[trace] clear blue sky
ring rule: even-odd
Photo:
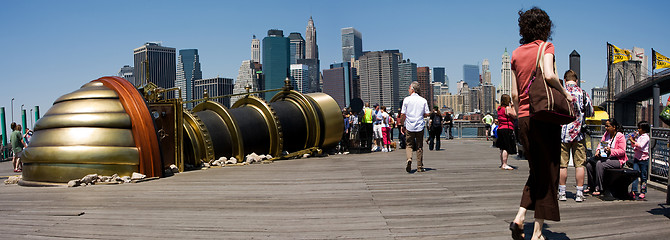
[[[634,46],[644,48],[647,55],[651,55],[651,47],[670,57],[670,33],[667,29],[670,5],[668,1],[416,1],[314,1],[265,1],[28,1],[0,1],[0,73],[0,105],[6,108],[7,122],[11,121],[10,104],[14,97],[14,120],[20,121],[19,107],[24,103],[26,110],[38,104],[43,115],[58,97],[75,90],[85,83],[103,76],[115,75],[123,65],[133,65],[133,49],[149,41],[162,41],[163,45],[178,49],[197,48],[200,54],[203,76],[235,78],[241,62],[250,58],[250,42],[253,34],[262,39],[270,28],[283,29],[286,36],[291,32],[299,32],[304,35],[308,19],[311,15],[315,21],[322,68],[327,68],[330,63],[341,61],[341,28],[354,27],[362,33],[364,50],[398,49],[419,66],[445,66],[453,93],[456,81],[462,79],[462,64],[481,64],[483,59],[490,59],[493,84],[500,83],[501,56],[506,48],[510,52],[518,46],[517,10],[538,6],[548,12],[555,25],[553,41],[556,46],[557,63],[559,75],[568,69],[569,55],[573,49],[581,54],[581,75],[587,90],[605,84],[606,66],[606,41],[630,50]]]

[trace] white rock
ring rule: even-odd
[[[224,162],[228,160],[226,157],[221,157],[218,159],[220,162]]]
[[[272,159],[273,158],[272,155],[268,154],[266,155],[266,159]]]
[[[131,178],[129,179],[134,180],[138,180],[143,179],[147,176],[146,175],[134,172],[133,171]]]
[[[89,174],[82,178],[80,182],[81,182],[83,186],[84,183],[89,184],[87,183],[92,183],[98,180],[98,175],[96,174]]]
[[[178,173],[179,171],[178,167],[174,164],[171,164],[169,167],[173,174],[174,173]]]
[[[202,167],[205,168],[211,167],[210,166],[210,164],[208,163],[202,163]]]
[[[81,184],[79,179],[75,179],[77,180],[72,180],[68,182],[68,187],[76,187],[80,185]]]
[[[311,156],[310,154],[305,154],[301,157],[306,158],[307,158]]]
[[[237,163],[237,159],[234,157],[232,157],[225,162],[227,164],[235,164]]]
[[[121,180],[126,183],[130,183],[131,181],[131,177],[127,176],[123,176],[125,177],[121,177]]]
[[[16,184],[22,179],[22,175],[19,176],[13,176],[7,177],[9,178],[4,181],[5,184]]]

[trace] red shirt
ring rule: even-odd
[[[512,52],[511,68],[515,73],[518,93],[519,95],[519,108],[518,117],[530,117],[529,108],[529,97],[527,92],[527,89],[531,75],[535,69],[537,52],[539,47],[543,42],[542,40],[536,40],[536,41],[526,44],[520,46]],[[552,43],[548,43],[544,54],[554,54],[554,46]]]

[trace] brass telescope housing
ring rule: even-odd
[[[280,157],[287,152],[296,152],[308,149],[327,149],[333,147],[339,142],[343,129],[343,123],[339,107],[333,98],[323,93],[302,94],[291,89],[288,85],[282,89],[268,102],[249,93],[228,108],[206,97],[190,111],[182,107],[184,103],[181,98],[161,100],[159,96],[164,92],[178,89],[161,89],[151,85],[146,86],[139,91],[126,80],[118,77],[103,77],[84,85],[79,89],[57,99],[54,104],[36,124],[31,143],[24,151],[23,159],[24,167],[22,185],[47,185],[53,183],[62,184],[89,174],[129,176],[135,171],[151,177],[162,177],[171,164],[176,164],[180,171],[223,157],[234,157],[239,161],[252,152]]]

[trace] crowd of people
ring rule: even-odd
[[[635,180],[630,195],[635,199],[645,199],[648,178],[649,140],[650,124],[644,121],[640,122],[636,133],[624,136],[617,121],[611,118],[604,122],[605,131],[594,157],[587,158],[585,139],[585,119],[593,115],[594,111],[588,94],[579,87],[578,75],[572,70],[566,71],[562,80],[558,77],[555,67],[554,45],[550,43],[553,25],[547,13],[542,9],[535,7],[526,11],[519,11],[518,25],[521,45],[513,51],[511,62],[512,76],[512,90],[510,95],[503,93],[494,118],[489,112],[481,121],[485,124],[487,140],[494,136],[494,146],[500,149],[500,168],[504,170],[516,169],[508,164],[508,155],[517,153],[517,141],[522,146],[529,165],[529,174],[522,191],[520,204],[516,215],[509,227],[513,239],[526,239],[523,229],[526,211],[534,210],[534,221],[531,239],[545,239],[542,232],[545,220],[560,221],[559,201],[567,201],[566,186],[568,164],[571,160],[575,166],[576,189],[574,196],[576,202],[583,202],[587,193],[597,197],[603,190],[603,176],[606,169],[622,168],[627,165],[641,172],[640,181]],[[441,113],[436,106],[431,111],[426,100],[420,96],[419,82],[412,82],[408,90],[409,96],[403,100],[402,107],[397,113],[387,112],[386,107],[374,104],[372,108],[366,103],[360,114],[351,113],[348,108],[343,110],[346,131],[343,140],[347,145],[372,151],[390,152],[394,150],[392,138],[394,130],[398,129],[399,147],[406,150],[406,171],[411,172],[413,160],[417,160],[417,172],[424,172],[423,157],[424,131],[428,131],[427,143],[430,150],[440,150],[440,137],[444,129],[446,139],[452,139],[453,119],[450,112]],[[565,125],[539,120],[532,117],[530,103],[529,87],[533,80],[545,81],[546,85],[557,90],[574,107],[575,120]],[[634,158],[629,161],[625,151],[628,141],[634,147]],[[583,180],[588,175],[588,186]]]

